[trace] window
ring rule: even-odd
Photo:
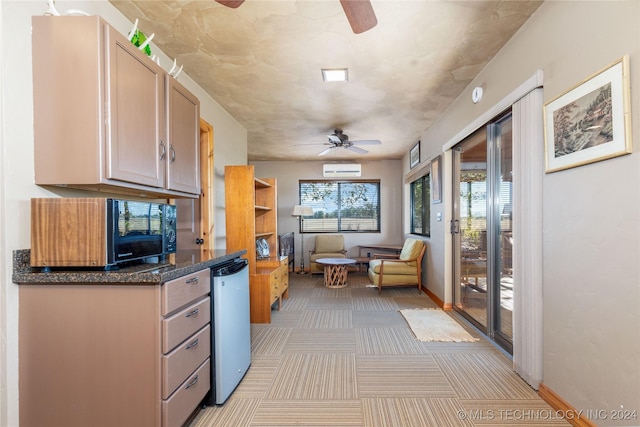
[[[411,234],[420,235],[430,237],[430,203],[431,199],[430,192],[430,172],[410,183],[411,197]]]
[[[313,216],[305,217],[303,223],[303,232],[380,232],[380,181],[300,181],[299,185],[300,195],[300,204],[304,206],[311,206],[314,212]]]

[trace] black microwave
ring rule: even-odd
[[[31,238],[31,265],[43,267],[94,267],[113,268],[120,264],[146,260],[152,257],[163,257],[176,251],[176,209],[175,205],[107,198],[39,198],[31,200],[32,233]]]

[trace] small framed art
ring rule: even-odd
[[[410,169],[412,169],[420,163],[420,141],[419,141],[411,148],[410,153]]]
[[[440,162],[441,160],[441,156],[438,156],[431,161],[431,189],[432,201],[434,204],[443,202],[441,196],[442,190],[442,186],[441,175],[442,177],[441,168]]]

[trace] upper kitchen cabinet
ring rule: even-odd
[[[147,56],[98,16],[69,16],[65,17],[33,16],[33,49],[35,180],[37,185],[54,185],[151,197],[197,197],[199,193],[199,101]]]
[[[175,79],[167,74],[166,78],[167,114],[167,142],[168,146],[167,165],[167,189],[172,190],[198,194],[200,190],[199,132],[199,100],[185,88]]]

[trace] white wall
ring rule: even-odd
[[[12,250],[30,248],[30,221],[29,200],[33,197],[51,197],[84,194],[77,191],[48,190],[34,185],[33,145],[33,117],[31,57],[31,16],[43,14],[46,10],[46,1],[13,1],[1,0],[0,5],[1,30],[0,107],[0,307],[0,426],[18,426],[18,286],[12,283]],[[199,97],[201,104],[201,117],[214,127],[215,194],[216,222],[214,229],[216,247],[224,248],[224,186],[222,170],[225,164],[246,164],[247,154],[247,134],[245,129],[188,77],[189,70],[185,69],[178,80]],[[127,33],[132,25],[108,2],[91,0],[76,2],[57,0],[56,4],[59,10],[77,9],[100,15],[123,34]],[[161,64],[167,71],[173,62],[151,44],[155,53],[161,53]]]
[[[543,181],[543,220],[544,364],[543,383],[577,409],[610,411],[621,408],[640,411],[640,191],[640,155],[637,149],[630,155],[546,175]],[[546,102],[625,55],[630,55],[631,81],[632,130],[637,148],[640,137],[640,1],[546,1],[428,132],[422,138],[424,156],[439,154],[443,145],[540,69],[544,72],[544,98]],[[432,235],[431,247],[444,247],[447,243],[446,223],[432,223],[443,230]],[[480,103],[472,104],[470,94],[474,86],[482,86],[486,94]],[[625,422],[615,421],[610,418],[606,420],[592,420],[599,425],[639,425],[638,419]],[[445,203],[436,209],[450,210],[450,193],[445,190]],[[441,298],[445,292],[445,282],[433,290]],[[446,275],[450,264],[444,262],[435,264]]]
[[[343,233],[345,240],[345,247],[348,251],[348,256],[358,256],[358,244],[374,244],[378,243],[401,244],[403,240],[401,210],[402,196],[399,190],[402,184],[400,160],[372,161],[362,160],[356,161],[362,164],[362,179],[381,179],[381,233]],[[277,179],[278,223],[278,234],[282,235],[288,232],[295,232],[295,247],[296,251],[295,266],[298,270],[300,262],[300,240],[298,219],[291,216],[293,206],[299,204],[299,180],[314,179],[323,180],[322,165],[331,161],[258,161],[250,163],[255,166],[256,177],[272,177]],[[314,233],[304,233],[305,266],[308,267],[308,251],[314,248]]]

